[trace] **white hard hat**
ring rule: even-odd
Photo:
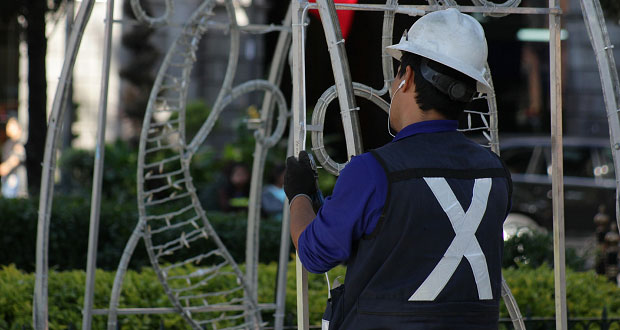
[[[484,76],[486,71],[485,66],[487,60],[488,50],[483,28],[473,17],[461,13],[455,8],[432,12],[418,19],[401,39],[398,44],[386,47],[386,52],[399,61],[403,51],[419,55],[442,64],[462,73],[476,80],[478,91],[488,93],[493,91]]]

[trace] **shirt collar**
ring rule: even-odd
[[[429,121],[423,121],[408,125],[399,132],[397,134],[391,142],[395,142],[404,138],[414,135],[422,133],[431,133],[451,131],[456,131],[458,127],[458,120],[431,120]]]

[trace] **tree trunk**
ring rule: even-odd
[[[38,0],[26,0],[26,17],[27,23],[26,34],[28,49],[28,77],[29,95],[28,100],[29,104],[28,109],[29,120],[28,135],[28,140],[25,147],[27,156],[26,163],[28,177],[29,195],[36,196],[39,192],[41,180],[42,167],[45,145],[47,126],[46,106],[47,100],[46,63],[45,65],[47,42],[45,32],[45,23],[46,1]]]

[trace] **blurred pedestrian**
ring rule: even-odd
[[[249,204],[249,191],[251,174],[246,164],[241,163],[232,163],[225,169],[226,181],[218,190],[218,201],[220,210],[226,212],[245,210]]]
[[[2,196],[6,198],[27,197],[27,180],[25,164],[26,156],[24,145],[21,140],[23,132],[21,126],[15,116],[10,116],[6,124],[6,133],[8,140],[4,142],[2,149],[2,161],[0,164],[0,171]]]
[[[276,165],[272,171],[269,179],[269,183],[263,188],[262,199],[262,209],[265,214],[281,220],[283,208],[286,196],[285,192],[283,188],[284,182],[285,167],[282,165]]]

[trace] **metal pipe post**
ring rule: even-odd
[[[305,85],[305,77],[303,37],[304,31],[303,11],[308,2],[304,0],[292,0],[291,8],[292,16],[292,29],[293,77],[292,81],[293,85],[293,99],[292,103],[293,121],[293,126],[289,129],[293,129],[293,155],[298,156],[299,152],[305,148],[305,116],[306,112]],[[302,265],[298,255],[296,253],[296,280],[297,302],[297,313],[298,329],[303,330],[309,329],[308,288],[307,280],[308,276],[307,270]]]
[[[258,300],[258,271],[259,249],[259,236],[262,193],[262,182],[267,154],[271,146],[257,139],[255,146],[254,156],[252,170],[252,179],[250,190],[248,216],[248,223],[246,245],[246,279],[247,283],[252,289],[252,297],[248,297],[257,302]],[[268,77],[268,81],[276,86],[280,84],[287,56],[286,50],[290,48],[291,37],[289,31],[280,31],[278,40],[270,68]],[[262,124],[260,129],[265,137],[270,134],[272,130],[273,112],[276,100],[271,92],[266,91],[261,110],[261,122]],[[288,11],[283,24],[286,25],[291,25],[291,18],[290,11]],[[286,288],[277,288],[277,290]],[[283,322],[283,314],[281,318]]]
[[[285,307],[286,301],[286,290],[288,266],[290,246],[290,208],[284,207],[283,212],[281,232],[281,237],[280,250],[278,264],[277,282],[276,289],[276,308],[274,316],[275,321],[274,326],[275,330],[282,330],[284,327]],[[289,137],[287,147],[287,158],[293,154],[293,137],[294,133],[292,129],[289,129]],[[291,119],[289,128],[293,126],[292,117]],[[285,203],[288,204],[288,199],[285,199]]]
[[[49,228],[54,186],[54,174],[59,133],[62,127],[61,119],[65,108],[68,82],[74,66],[77,54],[86,25],[89,19],[95,0],[87,0],[81,4],[74,27],[72,31],[58,84],[54,98],[51,114],[49,118],[45,149],[41,183],[37,230],[36,255],[36,274],[33,301],[33,325],[36,330],[43,330],[48,328],[48,260]]]
[[[284,326],[286,291],[286,282],[288,267],[290,244],[290,210],[285,207],[283,211],[280,248],[278,266],[276,290],[276,309],[274,315],[274,326],[275,330],[282,330]],[[274,83],[276,86],[280,86],[291,44],[291,31],[280,31],[274,54],[274,58],[270,66],[269,81]],[[263,102],[262,111],[266,111],[273,108],[275,104],[272,93],[267,93]],[[290,5],[282,25],[290,28],[292,19]],[[292,155],[291,133],[294,132],[290,129],[288,142],[287,156]],[[271,122],[271,118],[267,121]],[[270,132],[270,129],[265,130]]]
[[[620,149],[620,119],[619,115],[620,107],[620,83],[613,53],[614,48],[610,41],[601,6],[599,0],[580,0],[585,24],[594,51],[598,66],[608,120],[610,136],[611,147],[613,158],[615,173],[620,173],[620,156],[617,154]],[[616,221],[620,229],[620,209],[618,201],[618,189],[620,186],[620,175],[616,175]]]
[[[560,23],[561,19],[560,14],[549,14],[550,44],[550,90],[551,120],[552,164],[552,194],[554,250],[554,270],[555,292],[556,329],[567,329],[566,285],[565,278],[565,243],[564,220],[564,201],[562,131],[562,115],[561,54]],[[559,8],[559,0],[549,0],[549,9]]]
[[[94,294],[96,262],[101,200],[102,177],[104,170],[105,142],[105,137],[107,114],[107,107],[112,41],[112,33],[114,9],[114,0],[108,0],[107,5],[104,38],[103,59],[98,119],[97,138],[96,145],[93,184],[91,199],[91,206],[88,249],[88,254],[86,276],[82,329],[87,330],[91,329]]]
[[[399,5],[395,6],[376,4],[359,4],[335,3],[336,9],[341,10],[369,11],[373,12],[394,11],[398,14],[405,14],[411,16],[420,16],[430,12],[446,9],[445,5]],[[551,9],[543,7],[512,7],[490,6],[458,6],[458,10],[463,13],[481,13],[491,15],[526,14],[536,14],[540,15],[561,14],[561,10],[558,8]],[[319,9],[318,4],[311,3],[309,9]]]
[[[391,93],[391,83],[394,78],[393,57],[386,52],[386,47],[387,47],[393,44],[393,32],[395,11],[387,10],[384,13],[382,32],[382,69],[384,81],[384,85],[379,94],[383,95],[387,92]],[[386,5],[396,8],[398,7],[398,0],[387,0]]]
[[[363,149],[361,135],[361,129],[357,112],[359,108],[356,105],[349,66],[343,37],[340,27],[335,5],[333,1],[323,0],[317,0],[317,3],[327,42],[337,91],[347,150],[348,159],[356,155],[361,154]]]
[[[62,125],[64,129],[62,139],[62,149],[61,153],[71,147],[72,134],[71,126],[74,116],[73,93],[73,77],[69,76],[69,85],[67,88],[67,97],[68,103],[67,103]],[[68,46],[72,29],[73,27],[75,12],[75,0],[67,0],[65,4],[65,11],[66,15],[65,22],[65,46]],[[64,169],[61,173],[61,187],[67,185],[68,181],[67,177],[69,174],[69,169]],[[69,50],[67,47],[65,51]]]

